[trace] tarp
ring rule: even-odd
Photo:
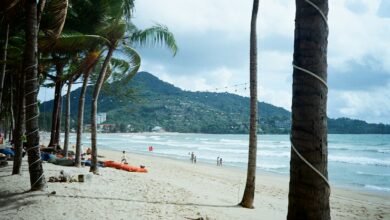
[[[0,153],[2,153],[6,155],[9,155],[14,156],[14,154],[15,154],[13,150],[9,148],[4,148],[6,149],[0,149]]]

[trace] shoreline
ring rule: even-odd
[[[358,192],[380,196],[385,195],[390,197],[390,191],[384,191],[371,189],[361,186],[357,186],[350,184],[349,185],[345,184],[339,184],[330,182],[332,190],[335,189],[339,189],[349,191]],[[177,157],[166,155],[161,155],[155,154],[145,151],[145,153],[129,151],[126,151],[126,153],[142,156],[169,159],[186,163],[187,160]],[[260,175],[267,175],[280,178],[284,178],[289,179],[289,173],[280,173],[274,172],[257,167],[256,173]],[[234,166],[230,165],[227,161],[224,165],[227,169],[230,169],[242,172],[246,172],[246,167]],[[216,167],[214,163],[207,161],[198,160],[197,164],[202,164],[213,167]],[[110,148],[108,150],[107,148],[103,149],[99,148],[98,151],[109,151],[121,153],[123,151]]]
[[[351,189],[362,192],[382,195],[383,194],[390,196],[390,192],[388,187],[383,188],[379,185],[372,184],[372,186],[378,188],[370,188],[370,184],[361,184],[353,182],[336,181],[332,181],[332,175],[330,175],[331,187],[334,188],[340,188],[348,190]],[[146,144],[144,152],[143,149],[133,150],[127,149],[122,147],[122,149],[118,149],[117,147],[108,146],[103,144],[98,144],[98,150],[107,150],[120,151],[125,150],[132,153],[142,155],[150,155],[163,158],[170,158],[176,160],[182,161],[186,162],[187,155],[170,154],[166,154],[155,152],[152,154],[146,150]],[[173,135],[185,136],[189,133],[163,132],[142,132],[138,133],[103,133],[110,135],[123,135],[131,137],[136,137],[140,135],[150,137],[164,135],[168,136]],[[257,167],[257,172],[278,176],[285,177],[289,178],[289,170],[287,169],[282,172],[278,170],[274,170],[266,168]],[[224,166],[226,166],[244,171],[246,171],[246,164],[236,164],[228,161],[224,161]],[[47,144],[50,138],[49,133],[45,132],[41,132],[41,143]],[[203,162],[210,165],[215,165],[214,160],[198,158],[198,162]],[[70,146],[76,144],[72,142],[72,138],[70,138]],[[89,146],[87,142],[84,146],[84,150]],[[153,145],[153,141],[156,142],[156,140],[152,140],[151,144]],[[87,137],[89,133],[83,134]],[[75,133],[71,133],[71,135],[75,135]],[[260,154],[260,161],[262,158]],[[74,150],[71,147],[70,150]]]
[[[341,185],[335,184],[331,182],[331,190],[339,190],[360,193],[368,195],[383,197],[388,197],[390,200],[390,192],[384,191],[365,189],[367,188],[350,185]],[[191,164],[190,159],[186,160],[169,156],[158,155],[148,152],[143,153],[128,151],[126,151],[127,154],[137,156],[143,157],[158,158],[165,159],[185,163]],[[289,181],[289,174],[278,173],[266,170],[262,170],[259,166],[256,171],[256,176],[268,176],[272,178],[279,178],[285,180],[285,179]],[[241,173],[246,173],[246,168],[237,166],[233,166],[226,162],[222,167],[228,170]],[[120,156],[122,152],[121,150],[111,149],[98,149],[98,153],[100,151],[109,155],[116,153]],[[213,167],[217,167],[216,165],[207,161],[200,161],[198,160],[196,165],[199,165],[211,168]],[[114,160],[119,161],[120,157],[110,159]]]
[[[128,152],[127,156],[129,165],[145,165],[149,173],[135,173],[109,168],[99,168],[100,175],[93,175],[88,172],[89,166],[80,168],[59,166],[48,163],[43,163],[46,181],[51,176],[57,176],[61,170],[75,174],[85,174],[90,177],[83,183],[47,183],[47,189],[43,192],[26,192],[29,188],[29,177],[26,158],[23,159],[22,175],[11,176],[12,165],[0,169],[0,212],[5,219],[61,219],[187,219],[197,219],[201,218],[230,220],[243,219],[285,219],[287,214],[288,196],[288,178],[258,172],[257,176],[254,209],[246,209],[236,206],[242,197],[247,173],[241,169],[225,166],[219,167],[204,163],[193,164],[189,161],[183,161],[151,155],[136,154]],[[382,196],[341,189],[333,188],[330,200],[332,219],[390,219],[390,201],[388,196]],[[104,156],[101,160],[110,160],[121,161],[121,151],[98,149],[98,154]]]

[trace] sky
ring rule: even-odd
[[[150,72],[161,79],[185,90],[202,91],[231,92],[248,96],[249,69],[249,41],[250,19],[253,1],[249,0],[234,1],[230,0],[137,0],[135,4],[136,8],[133,22],[140,28],[147,28],[157,23],[165,25],[174,33],[179,49],[175,57],[165,48],[136,48],[142,56],[141,70]],[[345,117],[365,120],[369,122],[390,124],[390,0],[329,0],[328,77],[328,116],[332,118]],[[258,19],[258,92],[260,101],[262,101],[291,110],[292,88],[292,64],[294,34],[295,0],[260,0]],[[39,97],[44,98],[42,92]]]

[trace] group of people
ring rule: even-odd
[[[192,153],[187,153],[190,155],[190,159],[192,163],[196,163],[197,162],[197,158],[195,154],[193,153],[195,152],[190,152]],[[217,159],[217,166],[222,166],[222,161],[223,161],[222,157],[218,156]]]
[[[192,163],[196,163],[197,162],[197,158],[195,154],[193,153],[195,152],[191,152],[190,156],[191,154],[191,158],[190,158]]]
[[[223,160],[221,159],[223,158],[218,156],[217,159],[217,166],[222,166],[222,162]]]

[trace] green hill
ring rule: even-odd
[[[185,91],[161,80],[147,72],[139,72],[129,83],[117,82],[112,84],[101,92],[99,103],[99,112],[107,112],[107,123],[116,125],[113,131],[131,132],[151,131],[156,125],[169,132],[217,133],[247,133],[249,125],[249,98],[227,93],[203,92],[193,92]],[[288,133],[290,128],[290,111],[259,101],[260,127],[262,133]],[[370,124],[360,121],[348,119],[329,119],[329,133],[390,133],[390,126]],[[53,101],[49,101],[41,104],[41,127],[48,129]],[[89,114],[90,110],[92,87],[87,89],[85,123],[89,123],[90,118]],[[80,89],[71,92],[71,106],[77,106]],[[72,120],[76,121],[77,113],[77,108],[71,107]],[[355,126],[358,121],[360,126]]]

